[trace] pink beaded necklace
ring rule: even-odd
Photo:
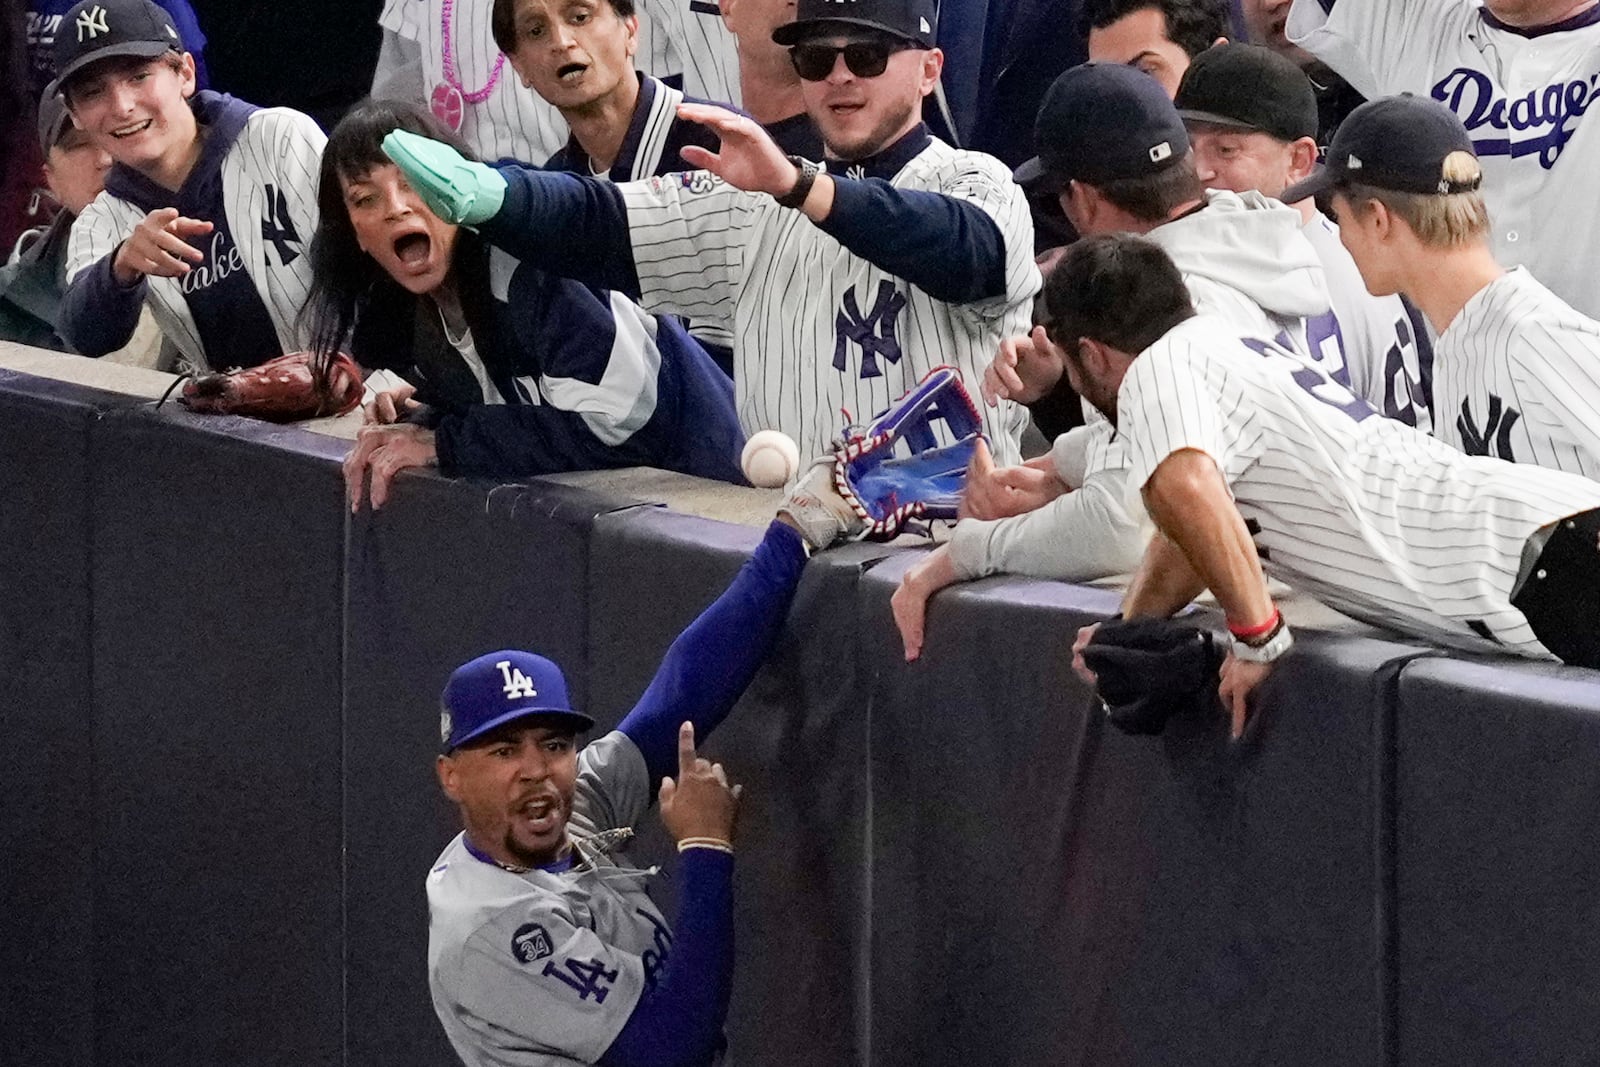
[[[466,91],[456,65],[452,31],[454,0],[443,0],[441,11],[441,36],[444,82],[434,87],[430,102],[431,111],[453,131],[459,132],[463,123],[465,104],[480,104],[493,93],[501,77],[506,58],[503,53],[498,55],[487,83],[480,90]]]

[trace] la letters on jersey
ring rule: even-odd
[[[1576,124],[1600,95],[1600,74],[1535,89],[1514,100],[1503,95],[1484,72],[1458,67],[1433,86],[1430,95],[1454,110],[1472,136],[1474,146],[1479,156],[1500,155],[1518,158],[1537,154],[1541,167],[1551,169],[1575,131]]]

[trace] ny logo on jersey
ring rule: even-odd
[[[883,373],[876,360],[879,356],[897,364],[903,355],[896,334],[898,318],[907,303],[906,297],[897,291],[892,281],[880,280],[876,301],[869,315],[861,315],[854,288],[846,292],[836,319],[836,345],[832,364],[837,371],[845,370],[849,345],[854,342],[862,351],[861,379],[879,377]]]
[[[532,680],[517,668],[512,667],[510,661],[500,661],[495,666],[501,671],[504,682],[503,691],[507,699],[530,698],[537,696]]]
[[[1505,406],[1501,398],[1492,394],[1489,398],[1487,419],[1481,430],[1473,418],[1469,399],[1462,400],[1461,413],[1457,420],[1457,428],[1462,440],[1462,449],[1466,454],[1480,456],[1493,456],[1509,462],[1515,462],[1510,440],[1511,429],[1522,416],[1515,409]]]
[[[265,192],[268,199],[267,213],[262,222],[262,237],[274,245],[282,266],[288,266],[300,255],[301,240],[293,225],[284,191],[270,183],[265,186]]]
[[[103,33],[111,33],[107,20],[107,12],[102,6],[97,5],[80,13],[76,21],[77,37],[79,42],[85,41],[85,33],[91,40]]]
[[[553,955],[553,947],[549,934],[541,924],[529,923],[521,926],[515,931],[512,941],[512,953],[520,963],[527,964]]]
[[[603,1004],[610,991],[610,984],[615,982],[620,974],[618,969],[606,969],[603,961],[596,959],[584,960],[566,959],[564,969],[557,967],[554,960],[547,962],[541,973],[548,977],[553,977],[576,991],[580,1000],[588,1000],[591,995],[597,1004]]]

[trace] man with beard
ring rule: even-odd
[[[1032,259],[1032,231],[1023,194],[998,159],[951,148],[932,137],[919,118],[923,98],[936,86],[944,56],[934,44],[934,10],[930,0],[858,0],[842,11],[829,0],[800,0],[797,20],[774,32],[774,41],[789,48],[807,103],[828,151],[827,167],[782,152],[754,119],[715,107],[682,105],[679,116],[705,123],[721,138],[720,152],[686,147],[684,160],[705,170],[616,185],[520,167],[474,165],[435,143],[394,133],[385,148],[443,218],[479,227],[486,240],[520,259],[580,280],[639,295],[647,310],[727,325],[734,334],[735,393],[745,431],[775,428],[795,439],[802,455],[823,452],[836,431],[841,407],[863,418],[884,409],[939,364],[955,365],[973,382],[1003,337],[1024,331],[1040,278]],[[1002,462],[1016,461],[1026,412],[1006,401],[985,412],[985,427]]]

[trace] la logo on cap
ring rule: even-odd
[[[537,693],[531,680],[517,668],[513,668],[509,660],[497,662],[496,667],[501,671],[504,681],[503,692],[508,700],[537,697]]]
[[[1348,157],[1346,164],[1346,168],[1350,170],[1363,169],[1363,163],[1361,159],[1353,154]]]
[[[81,12],[76,21],[77,37],[79,42],[84,41],[86,32],[91,41],[102,33],[111,33],[107,20],[107,13],[103,6],[97,5],[92,8]]]

